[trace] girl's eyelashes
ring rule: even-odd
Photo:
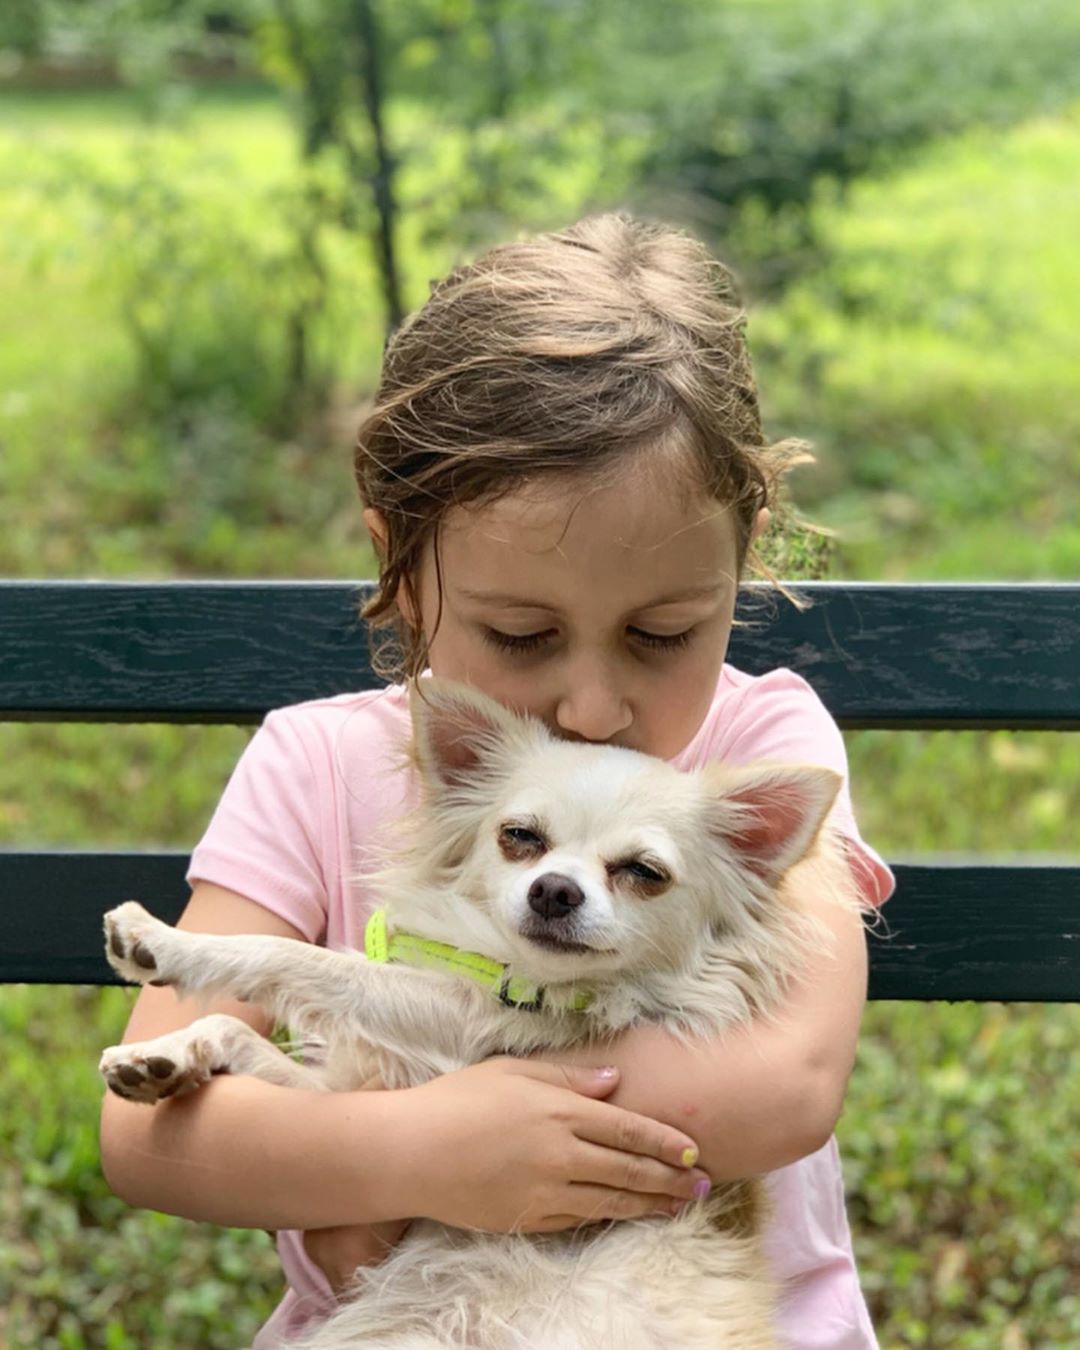
[[[503,650],[515,652],[524,652],[535,650],[550,636],[552,629],[537,633],[522,635],[508,634],[492,628],[484,626],[481,631],[485,639],[493,645]]]
[[[633,634],[635,640],[647,646],[662,650],[676,650],[686,646],[690,641],[695,630],[691,628],[681,633],[670,635],[664,635],[651,633],[638,629],[627,630]]]
[[[481,632],[485,640],[501,650],[522,653],[536,650],[552,637],[555,630],[545,630],[537,633],[521,635],[509,634],[483,625]],[[654,650],[667,651],[679,650],[689,644],[695,629],[691,628],[679,634],[663,635],[632,627],[626,630],[634,642]]]

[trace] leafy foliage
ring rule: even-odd
[[[130,1008],[129,991],[61,987],[52,989],[15,986],[0,990],[0,1042],[4,1051],[5,1108],[0,1115],[0,1147],[5,1161],[0,1177],[0,1337],[10,1350],[71,1350],[86,1346],[131,1350],[136,1347],[197,1345],[228,1350],[247,1343],[271,1309],[281,1282],[277,1259],[266,1233],[197,1226],[166,1215],[134,1212],[112,1195],[99,1172],[96,1107],[101,1095],[95,1067],[101,1047],[118,1039]]]
[[[1080,111],[1078,104],[1054,119],[1038,117],[1006,134],[977,129],[930,151],[910,170],[853,188],[845,203],[817,207],[814,223],[831,261],[788,290],[778,303],[754,310],[753,350],[765,364],[768,411],[780,431],[791,428],[815,441],[822,471],[799,480],[804,508],[841,532],[837,563],[858,575],[909,577],[1074,577],[1080,573],[1080,481],[1074,447],[1080,428],[1072,388],[1080,361],[1075,302],[1080,276],[1074,240],[1080,227]]]
[[[1080,74],[1073,56],[1080,38],[1080,11],[1068,0],[1039,0],[1021,10],[1007,0],[877,0],[854,8],[840,0],[814,0],[804,4],[688,6],[693,48],[711,57],[709,68],[688,61],[668,92],[654,74],[645,91],[655,90],[654,131],[640,164],[651,202],[678,202],[693,220],[734,244],[760,289],[774,290],[821,261],[812,208],[823,193],[840,198],[851,181],[894,165],[902,154],[975,124],[1003,125],[1036,112],[1058,108],[1080,92]],[[683,45],[672,60],[682,64],[688,48]]]
[[[1057,1141],[1070,1135],[1079,1103],[1070,1064],[1080,1023],[1080,1008],[979,1005],[909,1005],[877,1004],[867,1014],[851,1093],[838,1133],[849,1191],[848,1206],[863,1283],[883,1345],[979,1350],[988,1345],[1066,1349],[1080,1334],[1080,1221],[1073,1170]],[[883,1262],[885,1240],[891,1257]]]

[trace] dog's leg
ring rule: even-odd
[[[393,1051],[420,1056],[433,1072],[444,1072],[489,1054],[487,1020],[476,1016],[467,1022],[476,1044],[463,1044],[463,1018],[451,1015],[450,999],[470,996],[471,985],[459,992],[446,981],[433,981],[427,971],[369,962],[360,953],[335,951],[283,937],[264,935],[216,935],[176,929],[155,918],[136,902],[127,902],[105,915],[106,953],[112,967],[128,981],[172,986],[181,994],[227,994],[250,1002],[297,1030],[332,1031],[339,1040],[343,1031]]]
[[[110,1089],[125,1099],[151,1104],[174,1095],[184,1095],[205,1083],[211,1076],[222,1073],[247,1074],[275,1084],[319,1090],[325,1089],[320,1072],[292,1059],[240,1019],[224,1014],[212,1014],[176,1031],[149,1040],[110,1047],[103,1054],[98,1067]]]

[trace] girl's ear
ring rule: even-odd
[[[717,838],[734,854],[740,864],[771,884],[777,883],[785,872],[809,852],[840,789],[842,779],[836,772],[813,765],[760,764],[738,769],[715,767],[704,772],[712,795],[708,829]]]
[[[435,786],[454,787],[490,777],[502,761],[507,747],[535,736],[537,724],[518,716],[487,696],[465,685],[429,677],[412,681],[409,693],[413,730],[413,756],[425,778]]]
[[[767,530],[771,516],[769,509],[763,507],[758,512],[751,530],[750,539],[750,543],[754,543]]]

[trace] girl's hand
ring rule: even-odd
[[[403,1235],[410,1223],[410,1218],[367,1224],[362,1224],[307,1230],[303,1234],[303,1246],[308,1257],[326,1276],[335,1294],[340,1294],[348,1285],[357,1267],[377,1265],[383,1261]]]
[[[707,1189],[708,1177],[693,1165],[698,1152],[695,1142],[676,1128],[598,1100],[615,1089],[618,1072],[605,1079],[598,1070],[500,1056],[401,1092],[402,1111],[397,1176],[403,1178],[409,1210],[458,1227],[500,1232],[548,1232],[611,1219],[675,1213],[681,1204]]]

